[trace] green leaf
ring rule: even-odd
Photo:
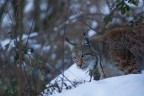
[[[107,29],[105,26],[104,29],[100,32],[96,35],[104,35]]]
[[[46,85],[44,84],[42,84],[42,90],[44,91],[46,89]]]
[[[11,84],[13,87],[18,85],[18,81],[14,78],[11,80]]]
[[[19,58],[19,53],[16,51],[14,55],[14,57],[15,63]]]
[[[130,8],[127,4],[125,8],[127,11],[130,11]]]
[[[125,8],[121,8],[121,10],[120,10],[122,15],[124,15],[126,11],[125,12]]]
[[[9,88],[5,85],[3,85],[3,90],[7,90]]]
[[[14,94],[13,89],[9,89],[9,94]]]
[[[25,48],[23,48],[24,55],[25,54],[27,54],[28,50]]]
[[[8,34],[12,40],[13,39],[15,38],[14,33],[15,32],[8,32]]]
[[[0,88],[3,83],[2,80],[0,80]]]
[[[33,67],[28,65],[26,69],[29,75],[32,76],[34,69]]]
[[[105,16],[103,20],[106,25],[110,22],[112,21],[112,14],[108,14],[110,15]]]
[[[35,52],[34,51],[34,49],[32,48],[30,48],[31,53]]]
[[[45,78],[41,71],[39,71],[39,76],[40,80],[44,81]]]

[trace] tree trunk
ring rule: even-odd
[[[22,28],[23,14],[23,9],[22,11],[23,7],[23,0],[18,0],[18,27],[19,41],[19,58],[18,62],[19,60],[18,64],[19,62],[18,69],[18,96],[22,96],[22,83],[23,75],[22,70],[23,56],[22,47],[23,49],[22,42],[22,36],[23,32]]]

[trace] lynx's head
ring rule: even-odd
[[[67,44],[71,50],[72,54],[72,58],[75,63],[77,64],[78,68],[85,69],[83,68],[88,68],[93,69],[93,68],[97,63],[97,58],[94,53],[95,52],[92,52],[90,45],[90,43],[88,39],[89,38],[83,38],[85,39],[81,42],[77,44],[71,43],[67,38],[66,41]]]

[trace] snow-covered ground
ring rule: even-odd
[[[75,64],[69,68],[69,69],[64,72],[64,75],[71,81],[73,81],[82,82],[77,85],[76,84],[76,88],[73,87],[69,89],[65,89],[64,86],[62,92],[60,93],[56,91],[51,95],[46,95],[46,94],[43,96],[144,96],[144,73],[142,74],[129,74],[129,75],[113,77],[97,81],[92,80],[91,82],[86,82],[84,81],[88,81],[90,77],[89,76],[87,70],[82,70],[77,68]],[[53,80],[52,79],[52,83],[56,82],[60,78],[64,78],[63,75],[59,75],[58,77]],[[63,82],[64,84],[64,81],[67,85],[71,85],[71,84],[68,80],[64,79]],[[62,82],[57,83],[60,85]],[[45,89],[45,93],[47,92]],[[48,85],[47,86],[48,88]]]

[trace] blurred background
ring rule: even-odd
[[[23,17],[21,17],[23,24],[22,28],[23,30],[22,41],[23,39],[23,51],[24,55],[23,64],[23,80],[24,92],[28,92],[26,94],[36,95],[45,89],[45,85],[49,83],[55,76],[66,70],[69,66],[73,64],[70,51],[68,47],[64,44],[65,37],[69,38],[71,42],[79,42],[83,37],[83,32],[87,33],[87,36],[91,38],[94,36],[104,34],[108,30],[112,28],[117,27],[133,26],[138,24],[143,23],[144,13],[143,15],[144,9],[144,0],[23,0],[22,8],[23,12]],[[0,94],[5,96],[9,96],[6,94],[10,94],[16,96],[17,91],[17,62],[19,53],[18,52],[18,38],[19,36],[17,30],[18,29],[17,22],[20,20],[17,16],[17,12],[18,8],[17,0],[0,0]],[[24,95],[29,96],[31,95]]]

